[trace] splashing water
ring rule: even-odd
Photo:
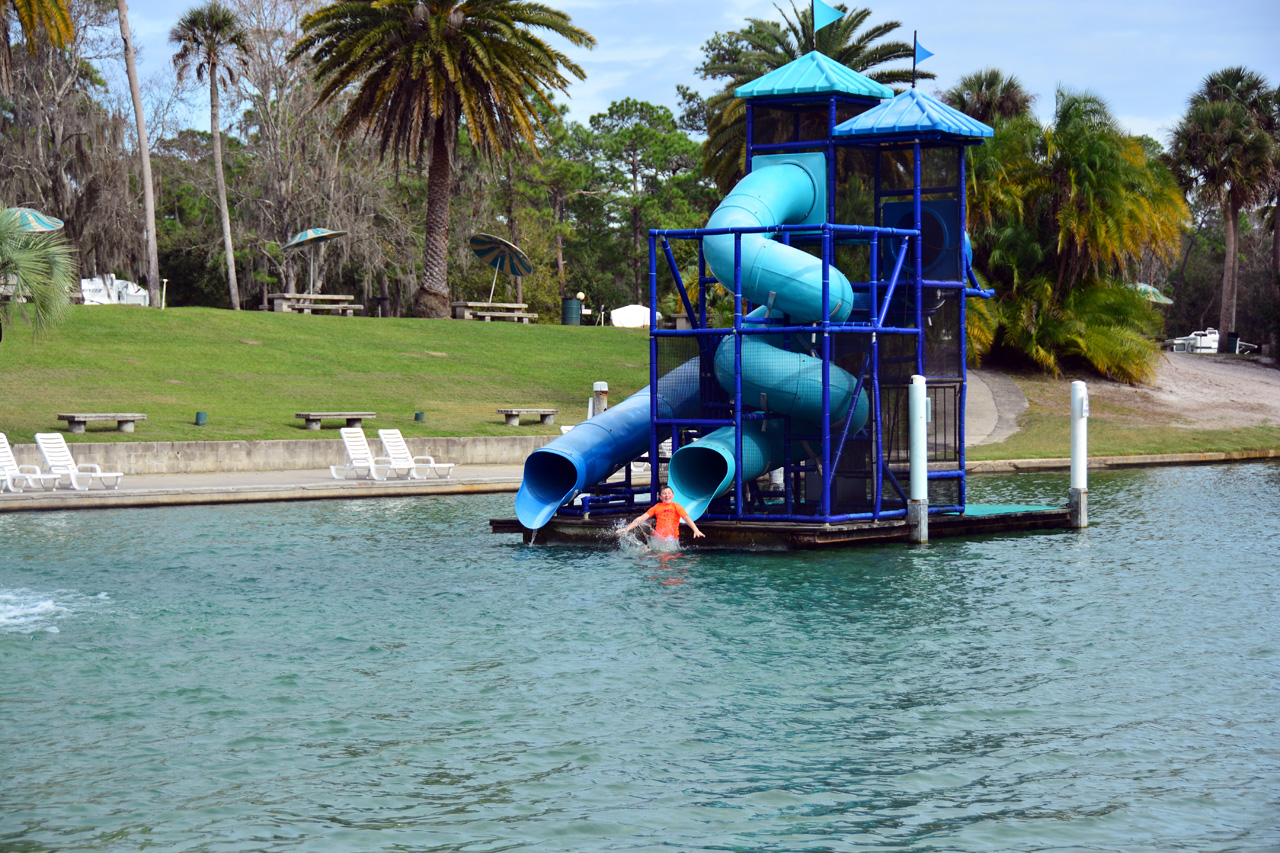
[[[59,627],[54,623],[97,602],[110,599],[105,593],[91,598],[72,591],[62,590],[46,593],[21,588],[17,589],[0,589],[0,633],[27,634],[38,632],[60,633]]]

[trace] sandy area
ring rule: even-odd
[[[1147,410],[1152,418],[1164,417],[1172,425],[1205,428],[1280,424],[1280,369],[1258,361],[1204,354],[1166,353],[1158,365],[1156,383],[1152,386],[1132,387],[1114,383],[1090,382],[1090,397],[1100,395],[1120,403]]]
[[[1042,374],[1023,374],[1017,381],[996,370],[970,370],[966,412],[966,446],[996,443],[1019,431],[1019,417],[1029,406],[1025,394],[1033,396],[1039,404],[1053,410],[1068,411],[1069,378],[1082,378],[1087,382],[1091,404],[1096,412],[1105,411],[1109,421],[1134,426],[1166,425],[1190,428],[1224,428],[1280,424],[1280,371],[1270,359],[1249,360],[1206,354],[1168,353],[1161,356],[1154,385],[1135,387],[1089,375],[1054,380]]]

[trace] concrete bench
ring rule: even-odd
[[[521,414],[535,415],[539,416],[542,424],[549,425],[554,424],[554,416],[558,413],[558,409],[544,408],[501,408],[496,410],[498,414],[504,415],[506,425],[513,426],[519,426]]]
[[[528,325],[532,319],[537,319],[539,315],[535,313],[519,312],[492,311],[473,311],[473,316],[486,322],[491,321],[495,319],[504,321],[521,322]]]
[[[363,311],[363,305],[355,304],[353,296],[341,294],[299,294],[273,293],[266,296],[272,311],[284,313],[312,313],[318,311],[326,311],[342,313],[353,317],[355,309]]]
[[[319,430],[321,426],[321,421],[325,419],[344,419],[346,427],[362,427],[363,419],[373,419],[376,415],[372,412],[297,412],[295,417],[304,420],[305,430]]]
[[[358,304],[344,303],[338,304],[294,303],[292,307],[294,312],[303,313],[332,312],[346,316],[354,316],[356,311],[363,311],[365,306]]]
[[[134,432],[135,422],[146,419],[146,414],[128,413],[69,413],[67,414],[57,414],[56,419],[68,421],[69,432],[73,434],[83,434],[86,430],[87,421],[116,421],[118,431],[129,433]]]

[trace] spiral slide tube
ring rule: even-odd
[[[789,415],[803,427],[821,422],[823,405],[822,360],[812,356],[777,348],[777,336],[748,335],[741,338],[742,404],[768,413]],[[825,220],[823,183],[826,172],[791,161],[758,167],[735,187],[712,215],[707,228],[760,227]],[[822,259],[770,239],[766,234],[744,234],[741,238],[741,280],[743,297],[764,305],[749,317],[763,320],[769,304],[798,323],[819,322],[822,317]],[[731,488],[735,479],[735,429],[727,426],[677,450],[670,463],[669,483],[678,501],[695,520],[703,514],[711,501]],[[742,479],[753,479],[783,464],[782,423],[751,420],[742,423]],[[856,380],[841,368],[830,367],[830,415],[838,423],[849,413],[851,433],[860,430],[869,416],[869,403],[864,390],[850,412]],[[734,281],[734,235],[711,235],[702,240],[708,265],[720,283]],[[828,267],[830,317],[833,322],[844,322],[857,306],[849,280],[834,267]],[[735,392],[735,339],[730,335],[718,347],[714,363],[717,380],[730,395]]]
[[[521,524],[528,529],[538,529],[544,526],[561,506],[573,499],[578,493],[604,480],[624,465],[646,453],[650,446],[650,386],[645,387],[619,404],[584,422],[526,457],[522,483],[515,500],[516,515]],[[664,418],[694,417],[698,411],[698,361],[695,357],[658,380],[658,414]]]

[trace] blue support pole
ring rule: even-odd
[[[966,291],[962,288],[957,297],[959,301],[958,310],[961,387],[959,406],[960,414],[958,428],[958,468],[961,474],[958,493],[958,502],[962,509],[966,504],[967,478],[965,474],[966,467],[965,430],[966,423],[964,415],[967,403],[967,321]],[[957,148],[959,183],[959,217],[962,234],[967,233],[967,188],[965,147]],[[966,273],[969,272],[969,261],[964,255],[962,246],[962,260]]]
[[[742,234],[735,234],[734,257],[734,297],[735,301],[734,328],[735,351],[734,356],[734,399],[733,410],[735,441],[734,513],[740,517],[743,509],[743,489],[742,472],[743,468],[742,417],[742,337],[743,325],[741,269],[742,251]]]
[[[822,454],[822,492],[820,500],[820,514],[825,516],[831,513],[830,495],[832,481],[834,474],[831,465],[830,404],[831,339],[830,334],[830,294],[829,289],[832,252],[832,235],[829,224],[824,224],[822,234],[822,320],[821,324],[822,338],[822,407],[821,430]]]
[[[658,382],[657,317],[657,276],[656,241],[655,232],[651,230],[649,238],[650,332],[650,389],[657,389]],[[651,428],[649,457],[650,461],[650,481],[649,488],[651,502],[657,502],[658,478],[658,430]],[[658,418],[658,394],[650,393],[650,425],[656,424]]]
[[[921,331],[916,348],[916,374],[924,374],[923,309],[922,300],[923,260],[923,239],[915,240],[912,285],[912,293],[915,303],[915,327]],[[922,179],[921,146],[918,139],[913,142],[913,167],[914,189],[913,197],[914,213],[914,223],[917,230],[922,229],[922,204],[921,191]]]
[[[837,154],[834,129],[837,123],[837,100],[833,95],[828,102],[828,127],[827,176],[828,184],[826,221],[831,224],[836,221],[835,210],[836,188]]]
[[[694,310],[688,297],[687,291],[679,272],[678,266],[666,237],[662,236],[662,246],[676,285],[686,311],[686,316],[688,316],[694,328],[699,328],[697,314]]]

